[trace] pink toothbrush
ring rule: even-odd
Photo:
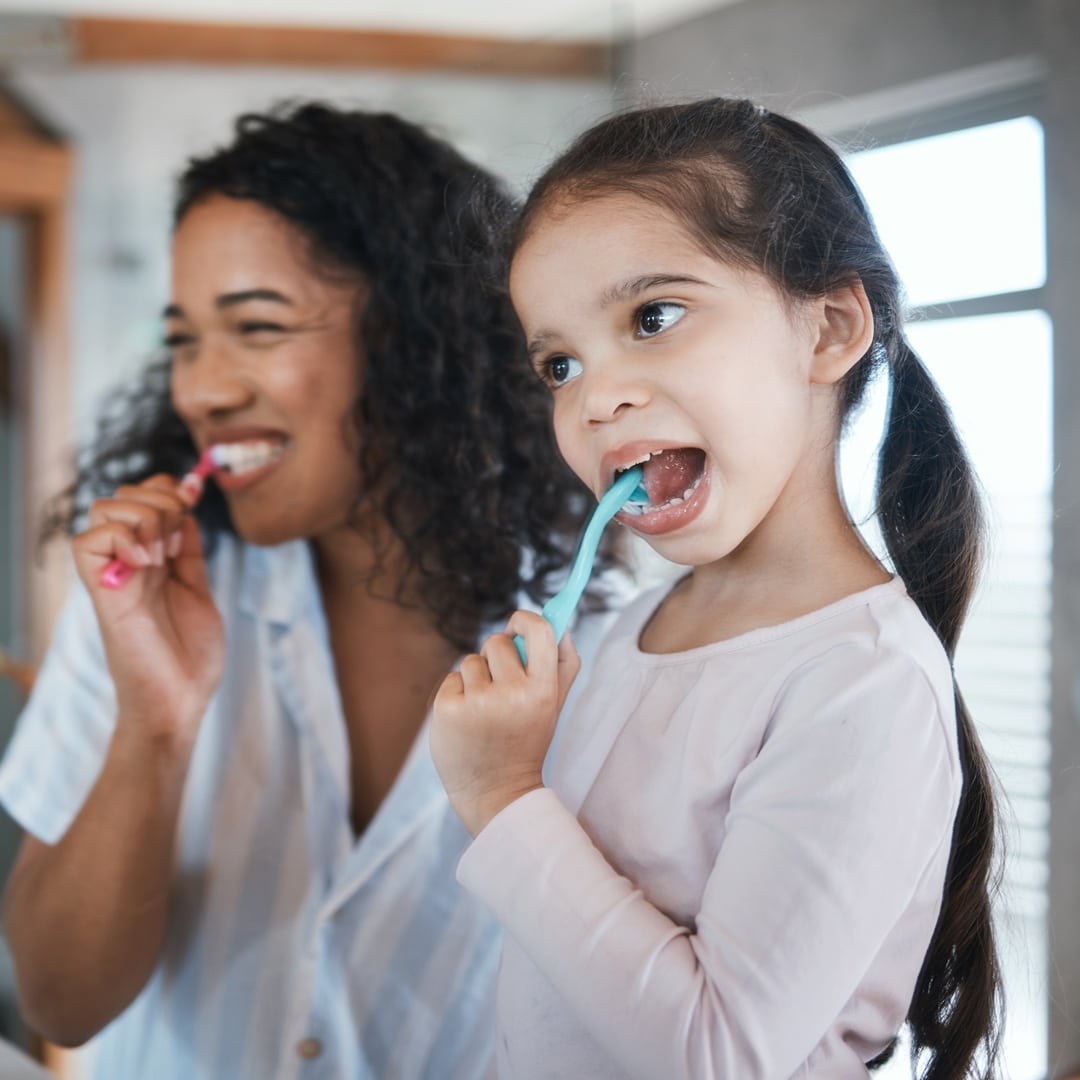
[[[178,494],[190,507],[194,507],[201,497],[205,480],[215,469],[224,464],[224,454],[217,445],[212,445],[203,452],[197,463],[180,481]],[[113,559],[103,570],[99,580],[101,585],[110,589],[120,588],[131,576],[135,569],[118,559]]]

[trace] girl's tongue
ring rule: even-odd
[[[651,457],[643,465],[643,485],[649,497],[651,507],[658,507],[677,497],[682,497],[702,475],[705,467],[705,455],[703,450],[695,448],[683,448],[663,451]]]

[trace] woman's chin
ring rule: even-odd
[[[308,534],[293,524],[278,522],[255,520],[247,516],[242,517],[233,513],[233,524],[237,535],[243,542],[260,547],[272,547],[300,539],[306,539]]]

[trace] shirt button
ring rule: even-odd
[[[321,1043],[318,1039],[309,1037],[301,1040],[296,1047],[296,1052],[301,1059],[308,1060],[312,1060],[318,1057],[321,1053],[323,1048]]]

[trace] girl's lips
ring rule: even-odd
[[[621,511],[616,515],[616,520],[638,534],[649,536],[656,536],[670,533],[687,525],[697,518],[704,508],[708,498],[710,483],[710,474],[707,464],[690,495],[681,502],[644,513],[636,513]]]

